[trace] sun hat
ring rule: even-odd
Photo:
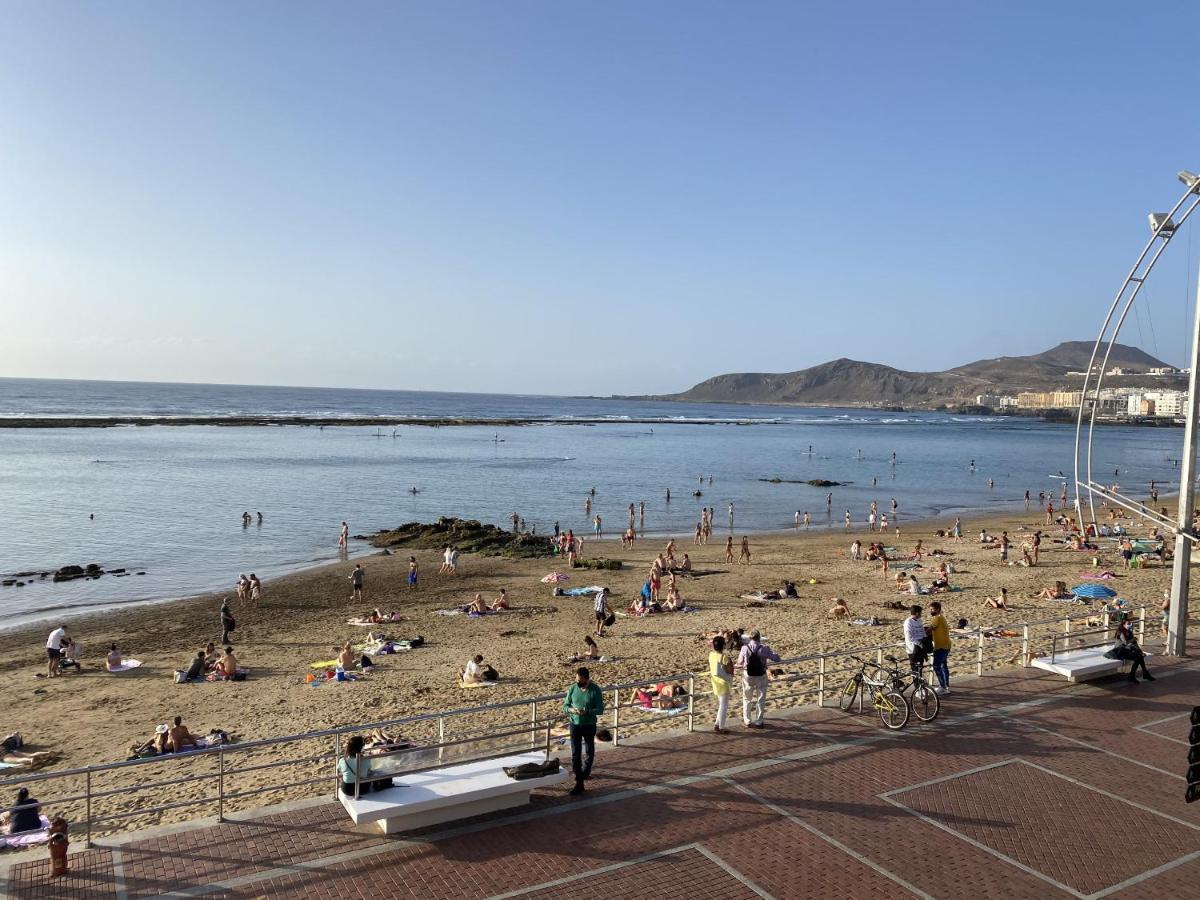
[[[157,725],[155,730],[157,734],[166,734],[169,730],[168,725],[164,724]]]

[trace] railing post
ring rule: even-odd
[[[91,809],[92,779],[92,774],[90,766],[86,773],[86,785],[85,792],[86,796],[85,805],[86,827],[86,833],[85,848],[92,849],[92,813]]]
[[[818,707],[823,707],[824,702],[826,664],[826,657],[823,655],[818,658],[818,680],[817,701]]]
[[[979,629],[977,633],[976,672],[977,676],[982,676],[983,669],[984,643],[985,639],[983,630]]]
[[[340,778],[338,774],[337,765],[340,759],[341,754],[340,745],[340,732],[334,735],[335,740],[334,761],[334,774],[335,778],[334,793],[334,799],[338,798],[340,783]]]
[[[218,762],[219,766],[218,777],[218,812],[217,819],[218,823],[224,823],[224,818],[223,814],[224,808],[224,743],[218,745]]]
[[[1072,620],[1069,614],[1064,617],[1064,635],[1071,635],[1071,628]]]
[[[1027,668],[1030,664],[1030,636],[1029,625],[1025,624],[1023,627],[1022,654],[1022,666]]]
[[[531,729],[530,733],[531,739],[531,746],[536,746],[538,738],[537,731],[537,715],[538,705],[536,700],[531,701]]]
[[[695,687],[695,677],[692,673],[688,679],[688,729],[689,733],[694,732],[694,709]]]
[[[1138,639],[1139,644],[1144,644],[1145,638],[1146,608],[1144,605],[1139,611]]]
[[[444,716],[439,716],[438,719],[438,754],[437,754],[439,763],[443,762],[444,753],[444,749],[443,745],[445,740],[445,721]]]
[[[876,654],[876,662],[879,667],[883,667],[884,655],[884,647],[878,647]]]
[[[620,706],[618,689],[614,688],[613,691],[613,745],[616,746],[619,744],[619,714]]]

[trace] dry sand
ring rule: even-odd
[[[572,675],[563,659],[579,649],[592,626],[592,598],[555,597],[538,579],[559,566],[557,561],[464,557],[454,577],[437,576],[440,554],[420,550],[421,586],[411,592],[405,583],[407,553],[367,557],[365,602],[349,601],[349,563],[330,565],[269,583],[258,606],[233,603],[238,625],[233,644],[252,677],[241,683],[175,685],[172,678],[207,640],[219,638],[219,596],[131,608],[67,621],[84,648],[82,673],[42,679],[46,625],[20,628],[0,634],[0,667],[8,686],[3,731],[20,730],[34,748],[53,747],[63,753],[63,767],[124,759],[128,745],[178,713],[198,732],[217,726],[247,740],[561,691]],[[723,536],[703,548],[679,541],[697,569],[716,573],[681,581],[685,599],[700,611],[619,620],[599,647],[618,661],[592,667],[603,685],[703,669],[707,650],[696,637],[703,631],[729,626],[760,628],[772,646],[786,657],[897,640],[904,613],[880,608],[885,600],[904,599],[876,564],[848,559],[850,536],[842,531],[751,536],[752,565],[725,564]],[[919,537],[927,550],[942,549],[958,571],[950,581],[963,590],[941,596],[948,619],[993,626],[1078,612],[1080,608],[1030,597],[1057,579],[1076,585],[1094,554],[1066,550],[1048,531],[1038,567],[1003,566],[998,551],[980,549],[976,540],[981,524],[994,533],[1007,528],[1016,547],[1041,521],[1032,513],[966,520],[964,544],[934,537],[934,529],[950,523],[901,523],[902,535],[888,534],[887,543],[907,555]],[[360,681],[311,687],[304,682],[310,662],[333,657],[332,647],[367,631],[345,624],[349,616],[374,606],[401,611],[408,620],[384,628],[394,637],[424,636],[427,645],[408,653],[378,657],[374,673]],[[575,571],[571,585],[608,584],[619,609],[638,592],[649,564],[666,541],[646,538],[628,552],[616,539],[584,544],[588,555],[622,559],[622,572]],[[1100,562],[1123,576],[1108,583],[1130,602],[1157,602],[1169,582],[1169,567],[1124,571],[1110,540]],[[514,610],[481,618],[438,616],[433,611],[467,603],[477,590],[490,600],[501,587],[507,588]],[[494,689],[466,691],[457,686],[457,670],[477,651],[503,674],[503,682]],[[777,589],[784,579],[795,581],[801,598],[752,607],[738,596],[756,589]],[[103,654],[111,640],[144,666],[120,677],[103,671]],[[880,617],[883,627],[857,626],[829,619],[827,611],[834,596],[845,597],[853,614]],[[984,609],[982,602],[1007,586],[1013,608],[1007,612]],[[1147,631],[1147,648],[1158,649],[1157,615]],[[934,560],[926,560],[921,580],[927,585]],[[869,542],[865,528],[853,534]]]

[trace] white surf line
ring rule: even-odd
[[[766,799],[749,788],[726,777],[725,781],[738,790],[777,814],[799,826],[854,859],[924,900],[934,900],[934,898],[899,875],[890,871],[837,839],[818,829],[796,815]]]

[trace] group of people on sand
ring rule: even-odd
[[[239,673],[239,661],[232,646],[225,646],[222,652],[214,642],[209,642],[204,649],[199,650],[184,669],[180,670],[178,680],[182,683],[191,683],[209,680],[210,676],[215,680],[241,680]]]
[[[472,601],[463,608],[464,612],[481,615],[491,612],[497,612],[511,609],[506,591],[502,588],[497,596],[490,602],[485,601],[481,593],[476,593]]]
[[[251,573],[248,578],[245,574],[241,574],[238,579],[236,588],[237,600],[244,602],[257,603],[261,597],[262,585],[256,574]]]
[[[181,716],[175,716],[171,724],[158,724],[152,737],[143,742],[132,744],[129,748],[130,758],[137,758],[183,752],[197,749],[208,744],[208,740],[194,735],[183,722]]]
[[[715,511],[712,507],[703,507],[701,511],[701,517],[695,528],[694,537],[694,544],[698,546],[706,545],[709,541],[713,526],[713,518]]]
[[[11,732],[0,741],[0,761],[12,766],[34,769],[38,769],[55,761],[60,757],[56,751],[29,751],[23,750],[25,743],[23,736],[18,732]]]

